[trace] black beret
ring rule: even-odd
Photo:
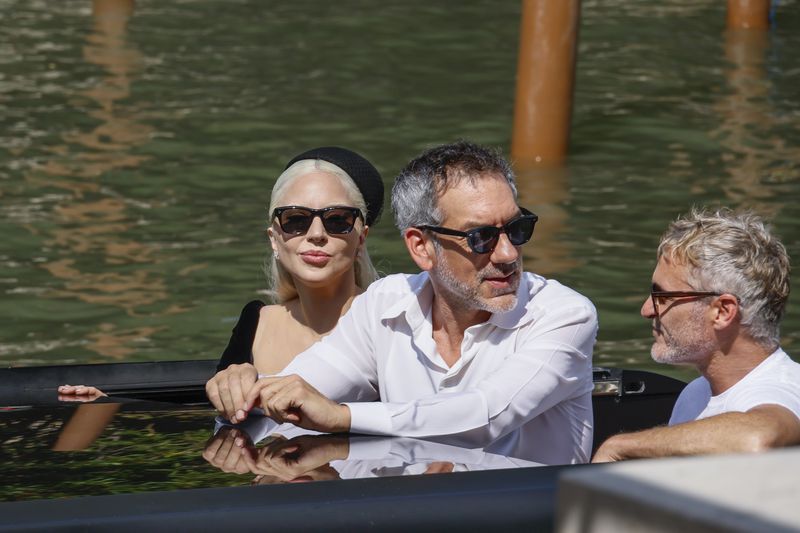
[[[301,160],[320,159],[336,165],[350,176],[360,191],[365,201],[367,210],[365,221],[367,225],[372,226],[379,218],[383,207],[384,185],[381,176],[375,167],[365,158],[350,150],[338,147],[319,147],[304,152],[296,156],[287,164],[286,168]]]

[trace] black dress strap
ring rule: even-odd
[[[223,353],[217,367],[217,371],[220,371],[232,364],[253,363],[253,355],[252,348],[259,320],[261,308],[266,304],[258,300],[254,300],[245,305],[237,322],[232,331],[232,334],[228,344]]]

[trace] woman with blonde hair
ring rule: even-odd
[[[309,150],[292,159],[274,185],[269,208],[270,225],[267,231],[272,251],[268,268],[272,306],[257,300],[249,302],[244,308],[218,366],[220,372],[232,364],[252,363],[262,375],[279,372],[296,356],[332,330],[342,315],[348,310],[353,299],[378,277],[364,244],[369,228],[377,219],[383,207],[383,184],[376,168],[358,154],[342,148],[324,147]]]
[[[229,366],[252,364],[260,374],[278,373],[296,356],[331,331],[356,297],[378,276],[364,245],[370,226],[376,222],[382,210],[384,188],[380,174],[371,163],[357,153],[338,147],[320,147],[302,153],[290,160],[274,185],[271,196],[267,234],[271,253],[267,266],[271,305],[256,299],[245,305],[226,348],[223,353],[212,381],[225,382]],[[103,393],[93,387],[64,385],[58,388],[63,400],[72,395],[94,398]]]

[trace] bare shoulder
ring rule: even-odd
[[[268,305],[264,305],[260,310],[259,321],[261,325],[269,325],[285,321],[287,317],[291,316],[291,312],[286,305],[280,304],[272,304]]]
[[[285,306],[280,304],[269,304],[263,306],[260,310],[261,316],[274,316],[277,314],[287,311]]]

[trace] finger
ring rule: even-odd
[[[244,411],[249,412],[254,407],[258,405],[264,405],[261,403],[262,395],[262,391],[267,390],[271,391],[288,377],[270,377],[272,376],[259,378],[248,391],[244,398],[243,409]],[[268,397],[271,393],[267,395]]]
[[[245,417],[237,417],[237,411],[243,402],[242,383],[253,383],[257,376],[257,372],[253,366],[248,364],[232,365],[216,374],[206,385],[206,393],[212,404],[222,416],[235,423],[241,422]]]
[[[59,401],[68,402],[72,402],[87,403],[92,402],[95,398],[80,396],[73,394],[68,394],[64,395],[60,394],[59,393],[58,398]]]
[[[223,464],[223,470],[227,472],[238,472],[241,470],[247,471],[248,470],[242,461],[242,457],[238,448],[234,447],[231,441],[230,446],[226,447],[227,452]]]
[[[223,415],[234,423],[238,423],[244,419],[237,417],[237,396],[241,396],[239,381],[239,375],[235,372],[231,372],[222,377],[224,378],[220,383],[220,401],[223,407]]]
[[[106,396],[106,394],[96,387],[80,385],[76,387],[76,394],[86,396],[92,396],[97,397],[102,396]]]
[[[285,446],[276,453],[278,453],[282,455],[293,454],[299,451],[302,448],[297,444],[293,443]]]
[[[231,397],[232,407],[234,411],[234,416],[238,422],[244,421],[247,417],[247,410],[244,409],[246,393],[255,385],[258,375],[254,376],[251,372],[244,371],[237,374],[231,384],[231,389],[230,393]]]
[[[230,413],[230,419],[236,423],[243,421],[247,416],[241,416],[240,407],[244,401],[242,390],[242,376],[238,373],[232,373],[228,379],[228,383],[227,394],[225,398],[226,402],[226,408]]]
[[[95,387],[82,385],[70,385],[66,384],[58,387],[58,392],[65,395],[104,395],[104,393]]]
[[[303,403],[305,389],[296,380],[291,382],[283,383],[273,391],[266,403],[266,408],[270,414],[276,421],[285,422],[296,423],[300,421],[299,411]],[[262,395],[262,402],[265,400]]]
[[[219,396],[222,407],[222,414],[232,422],[236,423],[235,415],[236,409],[230,389],[232,383],[236,382],[236,378],[229,371],[219,379]]]
[[[453,472],[454,468],[454,463],[450,462],[442,461],[434,461],[428,465],[423,474],[430,474],[449,473]]]
[[[241,393],[241,374],[248,374],[252,380],[257,373],[252,365],[246,364],[241,365],[232,365],[216,374],[213,378],[206,383],[206,394],[212,404],[223,417],[235,422],[235,414],[240,405],[235,402],[240,399]],[[238,393],[235,391],[239,389]]]
[[[239,457],[238,448],[234,447],[234,438],[226,438],[221,444],[215,456],[214,461],[218,466],[221,469],[226,472],[233,472],[237,470],[236,466],[239,461]]]
[[[212,405],[218,412],[223,413],[223,406],[220,397],[220,393],[218,383],[220,372],[219,372],[207,382],[205,387],[206,391],[206,395]]]
[[[246,447],[251,448],[255,448],[255,446],[250,435],[245,431],[239,431],[235,440],[235,445],[240,448]]]
[[[282,450],[289,448],[299,447],[295,442],[296,438],[291,439],[287,440],[285,437],[281,436],[280,439],[276,439],[268,444],[267,447],[270,451],[270,453],[277,454],[281,453]]]
[[[259,461],[256,460],[257,453],[254,455],[253,451],[246,448],[239,449],[240,457],[243,462],[252,473],[257,474],[263,474],[263,473],[259,466]]]
[[[221,432],[214,436],[208,441],[204,450],[202,456],[207,462],[212,462],[212,460],[217,454],[225,438],[220,434],[225,430],[221,430]]]
[[[271,378],[259,378],[246,394],[244,398],[244,402],[241,411],[248,412],[260,404],[261,391],[271,384]]]
[[[287,400],[291,402],[292,399],[297,398],[304,388],[305,382],[296,375],[286,377],[274,382],[269,388],[262,392],[261,397],[262,407],[267,410],[271,409],[276,416],[280,416],[283,421],[287,414],[286,410]]]
[[[283,462],[271,453],[262,450],[262,453],[259,454],[259,459],[257,464],[258,472],[259,473],[273,476],[283,481],[289,480],[292,476],[287,476]]]

